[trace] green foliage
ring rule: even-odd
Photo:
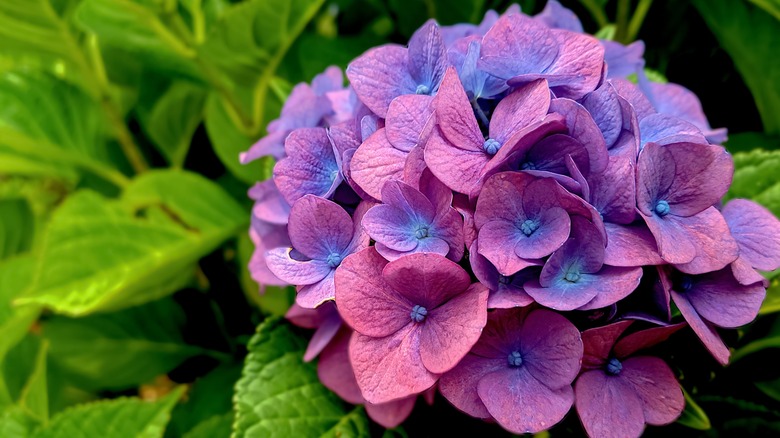
[[[765,206],[776,215],[780,215],[780,183],[776,178],[777,173],[780,169],[780,150],[768,151],[761,149],[755,149],[748,152],[739,152],[734,154],[735,172],[731,187],[727,195],[727,199],[740,198],[746,198],[751,199]]]
[[[694,0],[694,3],[723,47],[728,52],[752,93],[762,119],[765,131],[771,134],[780,134],[780,86],[780,59],[776,55],[780,42],[780,20],[763,10],[749,5],[743,1],[717,0]]]
[[[226,437],[230,434],[233,417],[232,413],[220,414],[207,419],[199,423],[191,430],[182,436],[185,438],[208,438],[224,436]]]
[[[241,375],[241,364],[234,364],[230,363],[218,367],[205,376],[195,381],[185,399],[173,410],[172,418],[165,436],[180,436],[193,431],[196,427],[200,427],[202,422],[208,422],[212,424],[207,428],[211,430],[227,421],[227,431],[230,431],[233,418],[232,409],[232,399],[233,393],[232,388]],[[211,435],[214,436],[228,436],[229,433]],[[209,421],[219,417],[221,421]],[[223,419],[228,416],[228,420]]]
[[[158,299],[179,289],[188,283],[195,261],[212,251],[246,223],[242,209],[224,191],[198,175],[174,171],[150,172],[137,179],[127,189],[122,199],[116,201],[108,200],[92,192],[84,191],[74,194],[54,214],[42,246],[31,289],[18,302],[44,305],[64,314],[77,316],[99,311],[111,311]]]
[[[28,202],[24,199],[15,198],[7,199],[0,198],[0,241],[0,260],[19,253],[24,252],[30,249],[35,229],[35,219]]]
[[[293,436],[322,437],[357,437],[368,436],[367,418],[360,407],[349,412],[342,401],[319,383],[314,363],[304,363],[302,359],[307,342],[294,333],[286,323],[271,317],[259,326],[248,347],[249,351],[241,378],[236,385],[236,393],[234,399],[236,415],[233,427],[233,437],[282,437]]]
[[[147,402],[133,398],[124,398],[81,405],[62,412],[53,417],[49,423],[32,434],[31,438],[66,438],[79,436],[90,437],[122,437],[145,438],[161,438],[169,418],[171,410],[183,392],[183,388],[177,388],[165,397],[154,402]]]
[[[685,400],[685,408],[677,422],[692,429],[701,430],[707,430],[711,428],[710,420],[702,408],[698,405],[687,391],[683,387],[683,392]]]
[[[80,318],[55,317],[43,323],[43,336],[51,342],[51,358],[68,374],[69,380],[86,389],[99,390],[111,389],[115,390],[136,387],[170,371],[184,360],[190,357],[208,353],[204,349],[186,344],[182,338],[181,331],[185,321],[185,316],[181,308],[169,298],[108,314],[98,314]]]

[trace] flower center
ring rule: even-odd
[[[656,203],[654,209],[655,212],[658,216],[663,217],[670,213],[670,207],[668,202],[664,200],[661,200]]]
[[[425,238],[429,236],[429,230],[427,226],[422,225],[417,227],[414,234],[417,239],[421,239]]]
[[[566,272],[563,279],[571,283],[575,283],[579,281],[581,278],[581,274],[576,270],[573,270]]]
[[[616,358],[611,358],[606,365],[606,372],[612,375],[618,375],[622,370],[622,365],[620,361]]]
[[[415,93],[419,95],[425,95],[429,94],[430,90],[430,89],[427,85],[421,84],[416,87]]]
[[[511,352],[508,356],[508,363],[510,367],[519,367],[521,366],[523,362],[522,357],[520,352],[515,350]]]
[[[537,169],[536,165],[532,162],[525,162],[520,166],[521,170],[537,170]]]
[[[520,226],[521,231],[528,237],[529,237],[539,228],[540,224],[538,220],[526,219]]]
[[[334,252],[334,253],[329,254],[326,260],[327,264],[332,268],[335,268],[339,266],[342,260],[342,258],[340,254]]]
[[[484,141],[483,146],[484,151],[489,155],[495,155],[499,149],[500,149],[501,145],[498,141],[492,138],[488,138],[488,139]]]
[[[417,323],[423,322],[428,313],[427,309],[424,307],[419,305],[415,305],[411,311],[410,316],[411,320]]]

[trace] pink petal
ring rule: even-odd
[[[476,189],[482,175],[483,169],[489,160],[489,156],[481,150],[467,150],[456,147],[457,143],[451,143],[439,133],[434,130],[429,139],[424,152],[425,162],[435,176],[449,188],[460,193],[469,194]]]
[[[344,259],[336,272],[335,278],[336,292],[336,301],[339,312],[346,323],[355,330],[368,336],[381,337],[390,335],[410,324],[410,312],[414,305],[392,289],[382,278],[382,270],[387,262],[372,246]]]
[[[673,372],[663,360],[655,357],[632,357],[621,363],[623,367],[619,376],[632,386],[641,400],[646,424],[663,425],[672,423],[680,416],[685,405],[683,394]]]
[[[348,66],[346,73],[352,86],[362,102],[373,112],[382,117],[386,117],[390,103],[396,97],[403,94],[414,94],[416,86],[408,71],[405,67],[407,63],[407,49],[397,45],[386,45],[371,49],[356,59]]]
[[[458,409],[473,417],[487,419],[491,416],[478,394],[477,387],[479,380],[484,376],[494,371],[506,368],[506,358],[489,359],[469,354],[453,369],[441,376],[439,383],[439,388],[443,396]]]
[[[522,340],[521,351],[523,358],[523,364],[537,380],[552,390],[571,385],[579,372],[583,351],[583,345],[579,330],[562,315],[546,310],[540,309],[531,312],[526,318],[520,334]]]
[[[333,252],[341,253],[347,249],[353,237],[353,220],[345,210],[334,202],[312,195],[307,195],[299,199],[293,206],[288,223],[288,229],[293,248],[310,258],[324,260]]]
[[[605,251],[605,256],[604,263],[613,266],[623,266],[628,267],[652,265],[659,265],[665,263],[658,253],[658,247],[653,236],[645,226],[639,225],[619,225],[611,223],[604,223],[608,238],[608,242]]]
[[[411,94],[397,97],[390,104],[385,127],[388,140],[395,148],[408,152],[416,146],[423,146],[434,124],[432,96]]]
[[[674,325],[659,327],[655,327],[630,334],[624,337],[617,342],[614,347],[614,354],[618,359],[622,359],[644,349],[650,348],[658,344],[667,340],[670,336],[686,326],[686,323],[682,322]]]
[[[421,349],[420,354],[424,365],[429,371],[439,374],[449,371],[460,361],[478,340],[487,321],[487,306],[488,290],[482,284],[474,283],[466,290],[435,309],[430,310],[422,326],[420,345]]]
[[[350,165],[352,179],[369,195],[376,199],[381,200],[381,190],[385,182],[402,179],[406,160],[408,153],[395,148],[389,143],[384,128],[378,130],[367,139],[357,150],[352,158]]]
[[[439,375],[429,372],[423,365],[420,355],[420,327],[409,323],[406,327],[387,337],[375,338],[356,333],[352,337],[349,348],[350,357],[358,384],[364,397],[368,402],[376,404],[388,402],[420,393],[435,384]]]
[[[398,426],[409,417],[414,408],[417,397],[413,396],[404,398],[380,404],[365,403],[366,412],[370,418],[385,428],[394,428]]]
[[[582,341],[584,346],[583,363],[583,369],[589,369],[600,368],[605,364],[609,357],[615,343],[621,335],[634,321],[624,320],[604,326],[585,330],[582,334]]]
[[[677,264],[676,269],[691,274],[699,274],[721,269],[737,259],[739,254],[739,247],[730,232],[725,220],[719,211],[714,207],[710,207],[700,213],[680,220],[680,226],[684,229],[687,236],[696,249],[696,254],[693,260],[684,264]]]
[[[429,312],[466,290],[472,284],[469,274],[457,264],[438,254],[426,253],[416,253],[401,258],[386,265],[382,272],[382,277],[388,286],[395,290],[397,294],[414,305],[420,305],[426,308]],[[375,293],[370,291],[366,293]]]
[[[496,371],[487,375],[480,380],[478,386],[478,393],[487,410],[502,427],[513,433],[534,433],[548,429],[563,419],[573,404],[574,396],[571,386],[565,386],[557,390],[552,390],[540,382],[530,374],[528,367],[521,367],[516,369],[507,367],[502,370]]]
[[[623,379],[608,375],[600,370],[592,370],[582,374],[577,381],[575,386],[576,408],[581,421],[589,436],[602,438],[622,438],[639,437],[644,429],[645,421],[642,401],[636,393],[632,385],[627,384]]]
[[[353,335],[352,331],[346,328],[344,328],[338,332],[336,337],[322,352],[318,361],[317,372],[319,378],[323,385],[334,392],[345,401],[352,404],[360,404],[365,402],[359,388],[350,362],[348,348],[350,339]]]
[[[490,122],[490,137],[496,139],[503,145],[516,132],[533,124],[541,122],[546,115],[550,105],[550,93],[547,83],[543,78],[520,86],[499,102],[492,115]]]
[[[441,84],[434,103],[439,125],[444,138],[457,148],[469,151],[484,153],[482,149],[483,137],[481,133],[467,96],[455,69],[451,66],[447,71]]]

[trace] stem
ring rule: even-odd
[[[583,5],[590,13],[596,21],[599,27],[602,28],[608,25],[609,21],[603,8],[593,0],[580,0]]]
[[[617,27],[615,36],[615,40],[619,42],[625,43],[629,18],[631,2],[630,0],[618,0],[617,9],[617,17],[616,21]]]
[[[488,118],[475,99],[470,101],[475,114],[479,119],[480,125],[486,129],[489,127],[489,122]]]
[[[634,13],[629,24],[627,33],[626,38],[626,42],[631,42],[635,40],[642,25],[648,11],[651,5],[653,0],[640,0]]]
[[[120,113],[109,96],[105,95],[101,99],[101,106],[106,114],[111,125],[114,130],[121,148],[124,154],[128,160],[131,166],[136,173],[144,173],[149,167],[140,150],[134,141],[132,135],[129,131]]]

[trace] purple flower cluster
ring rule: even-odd
[[[574,407],[590,436],[639,436],[645,424],[664,425],[677,419],[685,404],[673,370],[662,360],[644,351],[689,325],[719,362],[727,364],[729,352],[716,329],[744,326],[755,318],[765,294],[766,281],[758,272],[780,267],[780,222],[761,206],[743,199],[720,205],[734,174],[731,156],[721,145],[726,131],[711,129],[694,94],[679,85],[652,83],[645,78],[642,42],[626,46],[585,35],[575,15],[553,0],[534,18],[512,8],[501,16],[491,11],[479,25],[440,26],[429,20],[414,34],[407,47],[392,44],[371,49],[348,65],[346,89],[340,71],[332,67],[309,84],[298,85],[265,136],[242,157],[246,161],[270,154],[278,160],[271,180],[258,183],[248,194],[255,200],[251,235],[257,247],[249,269],[260,285],[295,285],[299,294],[287,317],[296,325],[316,329],[305,359],[319,357],[320,380],[348,402],[366,404],[368,414],[383,426],[395,427],[409,415],[419,394],[432,404],[435,391],[470,416],[492,420],[513,433],[539,432],[556,424]],[[672,302],[679,309],[683,322],[673,322]]]

